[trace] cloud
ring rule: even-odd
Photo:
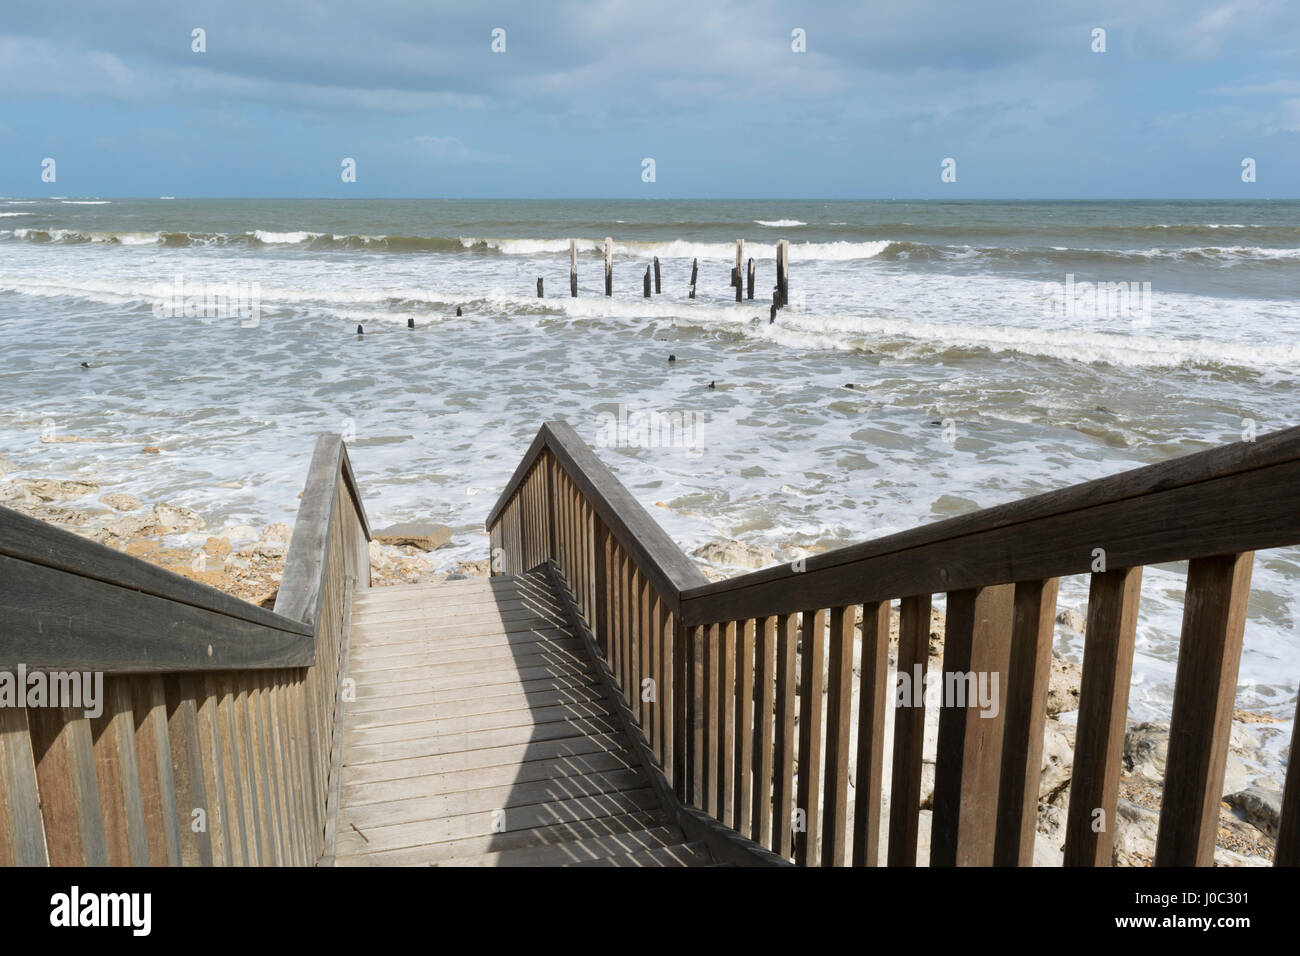
[[[504,158],[493,154],[472,151],[457,137],[436,137],[428,135],[415,136],[413,141],[421,154],[438,162],[450,164],[491,163],[501,162]]]

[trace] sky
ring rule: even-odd
[[[211,3],[53,0],[45,4],[7,3],[0,25],[0,196],[143,197],[915,198],[919,199],[1300,198],[1300,3],[1286,0],[847,0],[736,3],[729,0],[595,0],[568,2],[223,0]],[[1245,159],[1254,159],[1255,182],[1242,182]],[[54,160],[54,183],[41,180],[47,159]],[[343,181],[347,159],[355,162],[355,181]]]

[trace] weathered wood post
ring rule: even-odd
[[[612,238],[606,237],[604,241],[605,284],[605,292],[606,296],[612,296]]]
[[[696,293],[696,285],[698,270],[698,258],[694,258],[693,261],[690,283],[689,298],[694,300]]]
[[[754,290],[756,269],[754,257],[748,258],[747,273],[747,283],[746,298],[751,301],[754,297]]]
[[[661,275],[659,258],[656,255],[653,259],[654,281],[654,291],[656,295],[661,294]]]
[[[648,265],[643,278],[643,297],[650,298],[651,294],[651,267]]]
[[[578,297],[577,257],[576,250],[576,240],[570,239],[570,287],[571,297]]]
[[[733,272],[733,276],[737,287],[741,285],[744,240],[742,238],[736,240],[736,253],[735,268]]]
[[[543,278],[538,276],[537,283],[537,298],[544,298],[544,291]]]
[[[789,245],[788,240],[778,240],[777,249],[777,288],[779,295],[779,307],[784,307],[788,305],[788,285]]]

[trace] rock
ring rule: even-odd
[[[1074,755],[1074,727],[1050,719],[1045,722],[1044,742],[1042,756],[1042,774],[1040,779],[1039,796],[1040,801],[1054,802],[1068,788],[1071,779]]]
[[[1046,711],[1048,716],[1078,710],[1082,673],[1081,668],[1076,664],[1054,656],[1051,661]]]
[[[1117,802],[1112,861],[1112,865],[1144,867],[1149,865],[1155,854],[1159,818],[1156,812],[1121,798]]]
[[[382,543],[395,546],[410,545],[425,551],[432,551],[449,544],[451,537],[451,529],[444,525],[426,522],[404,522],[373,532],[373,539]]]
[[[197,513],[185,508],[164,503],[154,505],[150,513],[151,522],[156,528],[156,533],[165,534],[198,530],[204,527],[204,521]]]
[[[125,516],[106,523],[101,530],[101,537],[106,538],[110,537],[127,538],[134,537],[145,533],[146,529],[152,530],[151,518],[136,516]]]
[[[134,496],[126,493],[109,493],[100,498],[100,502],[117,511],[133,511],[138,510],[141,506],[140,500]]]
[[[1079,611],[1072,609],[1065,609],[1058,612],[1056,618],[1056,622],[1077,633],[1084,634],[1086,626],[1086,621],[1084,617]]]
[[[98,492],[98,485],[94,482],[74,480],[34,479],[15,479],[12,484],[20,488],[29,496],[43,502],[59,502],[77,499]]]
[[[381,571],[386,569],[391,566],[391,562],[388,557],[382,544],[378,541],[373,539],[368,543],[368,548],[371,567],[373,571]]]
[[[287,545],[291,538],[292,530],[285,522],[275,522],[264,527],[259,537],[262,543]]]
[[[1169,723],[1164,721],[1152,721],[1131,725],[1125,737],[1123,756],[1125,773],[1161,782],[1164,778],[1169,738]],[[1227,794],[1246,789],[1248,781],[1247,769],[1236,752],[1252,752],[1249,735],[1234,726],[1230,743],[1230,750],[1227,757],[1222,793]]]
[[[476,561],[465,561],[459,562],[454,573],[474,577],[486,577],[491,575],[490,562],[487,558]]]
[[[207,537],[203,549],[205,554],[220,559],[226,558],[232,552],[232,545],[228,538]]]
[[[5,502],[26,501],[29,497],[23,487],[14,482],[10,482],[0,486],[0,502]]]
[[[1250,787],[1228,795],[1223,799],[1228,805],[1239,812],[1246,821],[1271,838],[1276,840],[1281,812],[1282,793],[1257,787]]]
[[[707,543],[694,551],[694,556],[708,563],[740,568],[755,569],[763,568],[776,563],[775,553],[772,549],[732,540]]]

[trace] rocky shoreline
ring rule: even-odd
[[[94,481],[14,477],[15,466],[0,454],[0,504],[19,511],[263,607],[272,607],[278,592],[292,529],[282,521],[262,527],[228,525],[212,531],[195,511],[164,502],[147,504],[124,492],[102,493]],[[1215,853],[1218,865],[1253,866],[1271,863],[1279,816],[1284,769],[1261,746],[1261,737],[1277,731],[1275,717],[1239,711],[1235,712]],[[1077,710],[1081,671],[1076,662],[1053,656],[1039,794],[1035,865],[1061,865],[1074,745],[1073,712]],[[1169,730],[1168,722],[1131,723],[1126,736],[1113,861],[1117,865],[1150,865],[1154,852]],[[460,562],[450,571],[441,568],[433,553],[450,540],[450,530],[438,525],[407,524],[377,531],[369,549],[374,586],[429,582],[489,574],[489,560]],[[693,557],[707,578],[717,580],[777,563],[775,551],[739,542],[719,540],[695,550]],[[936,707],[926,711],[919,859],[927,861],[939,713]],[[945,618],[934,608],[930,632],[930,670],[941,667]],[[893,708],[887,708],[883,821],[887,821]],[[1079,611],[1064,609],[1057,614],[1057,626],[1081,634],[1085,623]],[[891,620],[891,671],[896,661],[899,620],[896,609]],[[793,561],[814,551],[791,547],[781,557]],[[852,721],[855,727],[859,687],[855,668]],[[855,775],[856,753],[851,755],[850,789]],[[888,827],[882,827],[882,855],[886,844]]]

